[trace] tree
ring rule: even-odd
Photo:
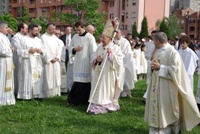
[[[21,23],[29,23],[31,21],[32,17],[30,16],[28,7],[27,6],[20,11],[22,16],[16,19]]]
[[[179,26],[179,20],[176,15],[173,15],[169,17],[168,21],[169,25],[169,29],[170,33],[169,39],[173,39],[177,36],[179,36],[179,35],[182,31],[182,30]]]
[[[65,0],[65,3],[66,7],[70,7],[71,11],[69,14],[69,12],[65,13],[59,12],[61,13],[56,13],[59,15],[57,16],[60,21],[61,22],[65,22],[72,26],[78,21],[86,22],[88,24],[92,24],[99,27],[96,27],[95,33],[95,37],[98,38],[98,37],[102,32],[105,22],[104,18],[105,18],[106,13],[105,12],[101,13],[97,11],[100,6],[100,1],[98,0]],[[75,10],[75,15],[74,13]]]
[[[170,33],[168,19],[165,17],[164,17],[161,22],[160,25],[160,31],[165,32],[168,38],[169,40],[171,36]]]
[[[138,37],[139,33],[138,34],[136,22],[134,22],[134,24],[132,28],[132,37]]]
[[[10,15],[12,14],[6,13],[0,16],[0,21],[3,21],[7,23],[12,30],[17,31],[18,25],[18,21],[14,18],[12,18],[14,17]]]
[[[141,30],[139,37],[141,38],[148,37],[148,24],[146,16],[145,16],[142,21]]]

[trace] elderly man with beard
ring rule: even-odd
[[[97,50],[95,54],[95,58],[96,58],[93,63],[94,71],[93,79],[92,80],[92,86],[89,101],[91,104],[88,108],[88,112],[94,114],[101,114],[106,113],[110,111],[116,111],[120,109],[120,107],[118,103],[118,99],[122,90],[123,90],[124,78],[123,76],[124,72],[123,58],[123,54],[119,46],[113,43],[112,40],[113,35],[114,31],[113,25],[110,20],[106,23],[106,25],[102,34],[102,41],[103,45],[100,45]]]
[[[22,59],[19,72],[19,85],[17,98],[20,99],[26,99],[39,98],[42,87],[42,76],[41,78],[42,72],[42,60],[44,53],[42,49],[42,44],[41,40],[37,37],[38,35],[38,26],[34,24],[30,24],[28,27],[28,35],[22,39],[21,44],[21,46],[19,52],[22,58]]]

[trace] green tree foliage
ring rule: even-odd
[[[134,22],[132,29],[132,37],[138,37],[139,33],[138,34],[136,22]]]
[[[16,19],[21,23],[27,23],[31,22],[32,17],[30,16],[28,7],[26,6],[20,11],[22,16]]]
[[[98,0],[65,0],[65,5],[71,9],[71,12],[67,13],[56,13],[59,15],[57,16],[60,21],[61,22],[65,22],[72,26],[78,21],[82,21],[87,23],[85,24],[93,24],[97,26],[95,32],[95,36],[96,38],[101,34],[104,27],[105,22],[104,19],[106,15],[106,13],[105,12],[101,13],[97,11],[100,5],[100,1]]]
[[[169,29],[170,33],[169,39],[173,39],[176,37],[174,36],[179,36],[179,35],[182,31],[182,30],[179,26],[179,20],[176,15],[173,15],[169,17],[168,21],[169,25]]]
[[[169,40],[171,36],[170,34],[169,25],[168,19],[165,17],[164,17],[161,22],[160,25],[160,31],[165,32],[168,38]]]
[[[10,15],[12,14],[6,13],[0,16],[0,21],[4,21],[4,22],[8,23],[9,26],[12,30],[17,31],[18,25],[18,21],[14,18],[12,18],[14,17]]]
[[[148,24],[146,16],[145,16],[142,21],[141,29],[139,37],[141,38],[148,37]]]

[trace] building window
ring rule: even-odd
[[[193,26],[189,28],[189,31],[192,31],[190,32],[195,31],[195,26],[194,28]]]
[[[122,10],[126,9],[125,8],[125,0],[122,0]]]
[[[124,30],[124,25],[121,25],[121,30]]]
[[[40,3],[43,3],[43,0],[40,0]]]
[[[129,2],[129,0],[126,1],[126,6],[128,6]]]
[[[125,25],[125,30],[127,30],[127,25]]]
[[[126,19],[128,19],[128,12],[126,12]]]
[[[121,20],[123,23],[125,18],[124,14],[125,13],[122,13]]]
[[[114,19],[114,13],[112,13],[112,18],[110,19]]]
[[[136,5],[136,0],[132,0],[132,5]]]
[[[136,12],[132,12],[132,18],[136,18]]]
[[[110,14],[110,20],[112,18],[112,14]]]
[[[114,1],[113,1],[111,2],[110,3],[110,7],[114,7]]]

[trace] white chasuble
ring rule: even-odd
[[[123,75],[124,73],[123,59],[123,55],[120,48],[116,45],[112,43],[110,43],[104,48],[101,44],[98,48],[96,52],[96,57],[99,55],[103,56],[104,60],[107,54],[107,48],[111,48],[112,50],[112,57],[113,55],[112,62],[109,58],[105,61],[105,59],[101,64],[96,66],[93,74],[92,85],[89,101],[89,102],[100,105],[110,104],[110,103],[114,105],[118,105],[118,99],[119,95],[123,89],[124,79]],[[103,69],[99,82],[98,84],[97,82],[98,78],[102,69]],[[102,68],[104,62],[106,62],[104,68]],[[97,83],[97,86],[96,91],[94,91],[96,85]],[[93,92],[94,94],[93,98],[92,99]]]
[[[175,122],[181,121],[182,127],[188,131],[190,131],[194,127],[200,122],[200,115],[196,103],[190,84],[188,84],[189,78],[187,74],[183,63],[180,56],[176,50],[171,46],[166,44],[164,47],[156,51],[155,55],[153,60],[158,60],[161,65],[159,70],[154,70],[150,75],[150,82],[148,88],[146,103],[145,112],[145,120],[149,125],[151,127],[162,129],[167,127]]]

